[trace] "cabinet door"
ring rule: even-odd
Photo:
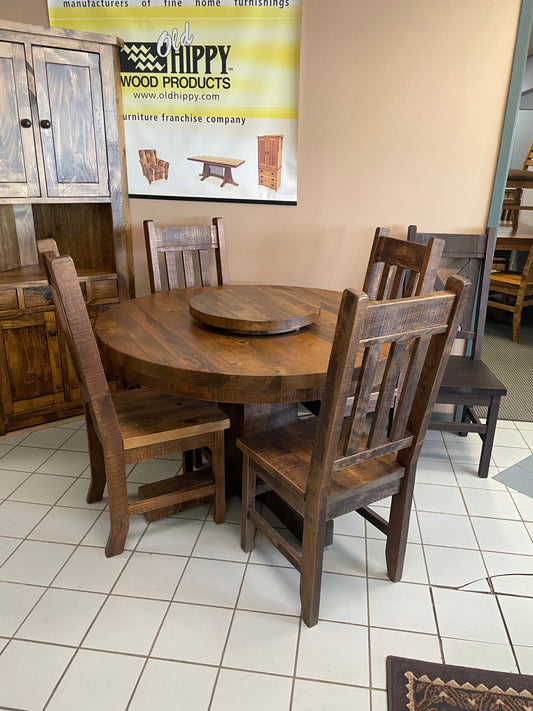
[[[0,42],[0,105],[1,109],[0,130],[0,197],[31,197],[40,195],[37,164],[27,79],[24,45],[16,43]]]
[[[279,167],[280,137],[278,136],[264,136],[259,139],[258,148],[258,162],[260,167],[264,167],[270,169],[275,169]]]
[[[99,55],[95,53],[33,46],[33,54],[40,130],[48,197],[88,196],[106,196],[110,194],[109,188],[105,126]]]
[[[5,416],[61,403],[65,401],[57,328],[54,311],[47,311],[6,318],[0,322],[0,389]]]

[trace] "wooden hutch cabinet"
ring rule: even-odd
[[[121,107],[121,95],[118,52],[122,42],[112,36],[19,24],[0,20],[0,190],[0,433],[81,412],[78,386],[65,344],[58,327],[47,281],[38,259],[36,240],[53,237],[61,254],[71,254],[80,275],[80,283],[92,320],[110,305],[134,295],[132,255]]]
[[[282,152],[283,136],[279,135],[265,135],[258,137],[258,179],[259,185],[263,185],[277,191],[281,182]]]

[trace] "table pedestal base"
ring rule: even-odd
[[[202,182],[209,177],[216,177],[222,180],[220,187],[223,188],[226,184],[238,185],[233,179],[231,167],[220,168],[219,166],[213,166],[208,163],[204,163],[203,171],[199,174]]]

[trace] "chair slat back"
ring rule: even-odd
[[[522,168],[522,170],[528,170],[530,166],[533,166],[533,140],[526,155]]]
[[[430,239],[437,238],[445,242],[435,288],[442,288],[442,283],[449,274],[457,274],[469,280],[473,285],[464,309],[461,325],[457,337],[472,342],[471,356],[476,359],[480,359],[484,332],[491,271],[496,238],[495,228],[489,228],[482,234],[419,233],[415,225],[408,227],[408,240],[425,245]]]
[[[520,288],[525,289],[533,283],[533,244],[530,249],[525,263],[522,272]]]
[[[153,220],[144,220],[144,228],[151,288],[152,292],[160,291],[164,288],[159,259],[159,255],[163,253],[168,286],[169,289],[211,285],[214,280],[217,285],[228,284],[223,223],[222,218],[213,218],[212,225],[206,226],[192,226],[161,228],[156,227]]]
[[[430,293],[433,289],[444,244],[440,244],[439,240],[434,240],[426,245],[411,243],[405,240],[390,237],[390,230],[378,227],[376,230],[363,287],[363,291],[372,299],[382,300],[393,299]]]
[[[424,296],[378,302],[369,300],[365,294],[351,290],[344,291],[327,374],[325,388],[318,420],[311,462],[308,495],[325,495],[329,488],[332,472],[387,454],[396,453],[407,461],[416,462],[429,421],[448,355],[451,349],[468,289],[468,281],[457,277],[449,277],[445,291]],[[355,395],[349,416],[345,418],[346,405],[353,391],[352,382],[360,358],[361,362],[357,368]],[[369,426],[370,399],[374,396],[378,387],[377,403]],[[394,403],[392,421],[389,414]]]
[[[52,296],[64,335],[69,349],[80,386],[82,397],[92,416],[93,423],[103,441],[111,443],[120,448],[122,440],[119,426],[97,344],[83,297],[74,263],[70,256],[60,256],[47,260]]]

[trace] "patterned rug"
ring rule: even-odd
[[[487,318],[482,351],[482,359],[507,388],[507,395],[502,398],[499,413],[499,419],[533,422],[533,307],[523,311],[520,339],[520,343],[516,344],[512,340],[512,324],[498,322],[489,314]]]
[[[392,656],[388,656],[386,661],[387,671],[387,691],[388,711],[531,711],[533,707],[533,676],[523,675],[432,663]]]

